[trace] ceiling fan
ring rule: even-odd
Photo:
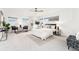
[[[45,11],[37,8],[34,8],[33,12],[42,12]]]

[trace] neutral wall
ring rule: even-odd
[[[63,23],[61,26],[63,31],[67,33],[69,36],[70,34],[75,35],[78,31],[79,33],[79,27],[78,29],[79,23],[79,8],[72,8],[70,9],[64,9],[64,10],[60,12],[60,21],[64,22]]]
[[[72,27],[74,32],[76,33],[79,32],[79,8],[74,8],[73,11],[73,20],[72,18],[73,22],[72,24],[73,26]]]
[[[30,25],[31,22],[36,20],[37,19],[39,18],[37,17],[49,16],[53,16],[54,14],[52,13],[54,13],[61,10],[61,8],[53,8],[55,9],[51,8],[43,8],[41,9],[45,11],[43,12],[37,12],[31,11],[35,8],[4,8],[3,10],[5,18],[6,20],[8,16],[15,17],[19,18],[16,20],[18,20],[22,17],[29,17],[29,20],[27,24],[28,24],[30,28],[29,29],[31,28]]]
[[[79,29],[78,26],[79,25],[78,22],[79,16],[78,18],[79,13],[79,9],[69,8],[50,8],[44,9],[46,8],[42,9],[45,11],[40,13],[38,12],[39,13],[30,12],[32,11],[28,8],[20,9],[5,9],[7,8],[3,9],[3,10],[5,17],[11,16],[20,17],[26,16],[31,18],[30,19],[29,24],[30,22],[35,20],[35,17],[44,16],[59,16],[60,26],[62,31],[67,34],[73,34],[77,33]]]
[[[64,9],[60,11],[59,14],[60,18],[60,22],[62,22],[60,25],[62,31],[67,35],[72,33],[71,29],[72,29],[71,25],[72,26],[71,22],[72,20],[72,9]]]
[[[61,25],[64,32],[66,32],[69,36],[70,34],[75,35],[78,31],[79,33],[79,27],[78,29],[79,23],[79,8],[75,8],[77,9],[73,8],[71,9],[65,9],[60,13],[61,17],[60,16],[60,21],[63,21],[63,24]]]

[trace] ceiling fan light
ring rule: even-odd
[[[35,12],[43,12],[43,10],[38,10],[38,8],[35,8]]]

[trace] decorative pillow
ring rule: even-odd
[[[55,29],[55,26],[51,26],[51,29]]]
[[[79,31],[76,35],[76,39],[79,40]]]

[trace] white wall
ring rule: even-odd
[[[61,17],[60,15],[60,21],[63,21],[63,25],[61,25],[64,32],[68,33],[69,34],[77,34],[75,33],[79,32],[79,27],[78,29],[79,23],[79,8],[75,8],[77,9],[73,8],[71,9],[65,9],[60,13]]]
[[[79,32],[79,8],[74,8],[73,11],[73,20],[72,18],[73,22],[72,26],[73,25],[72,27],[74,32],[77,32],[75,33]]]
[[[60,12],[59,13],[60,18],[60,22],[62,22],[62,24],[60,26],[64,33],[67,34],[67,35],[72,33],[71,29],[72,31],[72,23],[71,25],[72,17],[72,9],[64,9]]]
[[[25,16],[30,17],[30,19],[29,23],[34,20],[35,20],[35,17],[44,16],[59,16],[59,21],[63,23],[61,24],[60,25],[60,26],[63,32],[70,34],[72,34],[77,33],[79,29],[78,26],[79,25],[78,22],[79,16],[78,18],[79,13],[79,9],[69,8],[43,8],[41,9],[45,11],[43,12],[38,13],[40,12],[36,13],[32,12],[34,11],[30,11],[34,8],[18,8],[20,9],[16,8],[4,8],[3,10],[5,17],[11,16],[18,17],[24,17]]]
[[[60,21],[64,22],[63,23],[61,26],[64,32],[66,32],[68,34],[77,34],[75,33],[79,32],[79,26],[78,28],[79,24],[79,8],[72,8],[70,9],[66,9],[62,10],[59,14],[60,14]]]
[[[5,18],[6,19],[8,19],[6,18],[10,16],[13,17],[17,17],[18,19],[18,20],[22,17],[29,17],[29,21],[28,24],[30,23],[40,16],[43,16],[41,17],[46,16],[53,16],[55,14],[52,14],[62,9],[60,8],[53,8],[55,9],[51,8],[40,8],[45,11],[43,12],[36,12],[38,13],[31,11],[35,8],[4,8],[3,10]],[[29,25],[29,26],[30,26],[31,25]]]

